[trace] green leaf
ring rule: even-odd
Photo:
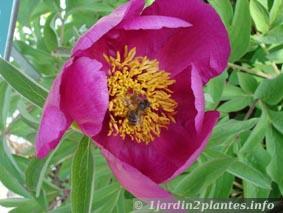
[[[260,3],[256,0],[251,0],[250,3],[250,12],[253,19],[255,23],[257,30],[263,33],[267,32],[269,28],[269,17],[268,13],[261,3]]]
[[[247,52],[249,45],[250,40],[251,24],[251,19],[249,9],[249,4],[248,0],[237,0],[236,3],[235,13],[232,24],[230,28],[230,37],[232,49],[232,52],[230,57],[230,61],[235,61],[239,59]]]
[[[91,212],[92,204],[91,205],[93,195],[94,183],[94,159],[92,151],[92,144],[89,138],[84,137],[81,141],[79,146],[73,158],[72,168],[71,175],[71,192],[72,212],[74,213],[87,212]]]
[[[240,88],[228,83],[229,84],[226,84],[223,92],[221,100],[230,100],[232,98],[236,97],[240,97],[247,96],[247,94]]]
[[[275,48],[269,51],[271,52],[267,55],[267,59],[276,63],[283,63],[283,51],[282,47],[278,47],[280,48]]]
[[[267,44],[283,44],[283,25],[279,25],[269,31],[265,34],[261,36],[256,36],[255,38],[260,42]]]
[[[93,209],[98,208],[98,207],[103,205],[113,194],[117,194],[121,188],[120,184],[119,184],[116,182],[109,184],[99,189],[94,191],[93,208]]]
[[[38,203],[38,202],[34,200],[30,200],[26,202],[20,206],[11,210],[11,211],[8,212],[10,213],[18,213],[35,212],[46,212]]]
[[[230,166],[227,171],[231,174],[251,183],[258,187],[267,189],[271,189],[271,181],[269,177],[265,174],[259,170],[247,164],[236,159],[234,159],[234,161]],[[207,155],[211,158],[229,158],[229,156],[219,151],[211,150],[213,149],[209,149],[204,153]]]
[[[255,93],[255,97],[271,105],[275,105],[279,103],[282,100],[283,96],[283,86],[282,88],[283,82],[283,74],[280,74],[280,75],[273,79],[267,79],[263,80],[257,89]]]
[[[12,65],[0,58],[0,73],[2,76],[15,90],[26,98],[34,104],[40,107],[42,107],[48,94],[48,92],[42,87],[30,78],[24,74],[18,69]]]
[[[34,158],[30,161],[30,163],[26,171],[26,183],[30,190],[35,191],[40,174],[41,170],[41,169],[44,165],[45,164],[45,160],[41,160]]]
[[[220,0],[222,1],[216,0],[209,0],[209,2],[216,10],[220,16],[222,20],[227,28],[229,27],[232,21],[233,15],[233,8],[231,3],[230,0]]]
[[[22,198],[9,198],[7,199],[0,199],[0,205],[6,207],[17,207],[22,205],[26,203],[26,202],[30,202],[30,199]]]
[[[236,176],[253,184],[258,187],[264,188],[267,189],[271,189],[271,181],[267,176],[256,169],[244,163],[239,161],[236,161],[229,167],[228,172]]]
[[[19,13],[18,20],[22,25],[29,26],[31,22],[30,23],[30,18],[34,9],[36,8],[39,3],[39,1],[37,0],[21,0],[19,9]]]
[[[245,121],[241,121],[233,120],[233,119],[222,122],[219,123],[213,131],[213,133],[210,140],[212,144],[214,142],[216,143],[220,141],[222,141],[231,136],[237,134],[239,134],[250,129],[254,127],[258,121],[258,119],[257,118],[253,118]]]
[[[277,18],[280,12],[281,6],[283,6],[283,1],[281,0],[274,0],[273,3],[273,5],[270,12],[270,24],[274,24],[273,23]]]
[[[127,206],[127,202],[125,198],[125,191],[121,189],[119,198],[117,204],[115,208],[116,212],[119,213],[129,212],[129,209],[127,209],[128,205]],[[132,205],[129,206],[132,208]]]
[[[26,108],[25,104],[20,100],[17,106],[18,109],[22,117],[23,121],[24,121],[31,127],[35,129],[37,129],[39,125],[39,119],[34,117]]]
[[[58,13],[60,9],[60,1],[56,1],[42,0],[38,0],[39,2],[38,6],[35,9],[32,13],[31,15],[31,19],[35,19],[42,15],[42,14],[51,13],[49,12],[56,13],[56,12]]]
[[[234,98],[228,101],[221,105],[218,109],[221,112],[232,112],[239,111],[243,109],[249,105],[252,101],[253,99],[254,98],[246,96],[248,97],[240,97]]]
[[[12,155],[8,146],[5,140],[1,141],[0,139],[0,161],[2,166],[6,169],[8,173],[15,177],[19,183],[23,184],[24,182],[24,176],[22,171],[19,167],[17,163]]]
[[[217,77],[209,81],[207,85],[207,91],[211,96],[214,102],[216,102],[220,101],[223,91],[225,83],[225,79],[227,78],[227,74],[225,71],[224,73]]]
[[[249,136],[247,140],[244,144],[240,150],[240,155],[244,155],[253,151],[253,149],[258,145],[256,144],[261,143],[264,137],[265,133],[265,131],[269,123],[268,122],[268,118],[266,114],[266,113],[263,112],[259,121],[256,126],[253,130]]]
[[[243,186],[244,198],[267,198],[270,192],[270,189],[266,189],[258,187],[251,183],[246,181],[243,181]]]
[[[241,87],[245,92],[249,94],[253,94],[255,91],[258,85],[257,80],[256,82],[255,78],[248,74],[240,72],[237,73],[238,77],[239,83]]]
[[[0,116],[0,131],[4,130],[4,129],[6,125],[6,119],[8,118],[9,108],[10,101],[11,95],[11,90],[6,83],[7,82],[1,81],[3,82],[0,82]]]
[[[267,168],[267,172],[271,177],[273,181],[277,183],[282,194],[283,194],[283,172],[282,167],[283,157],[282,152],[283,154],[283,135],[278,132],[274,129],[270,127],[267,132],[266,137],[266,146],[267,150],[271,157],[271,160]]]
[[[39,74],[29,62],[25,56],[21,53],[13,46],[11,55],[12,54],[15,61],[14,61],[17,65],[17,67],[20,67],[24,73],[31,77],[33,79],[37,81],[40,79],[40,75]]]
[[[116,193],[109,197],[107,201],[105,201],[103,205],[99,208],[95,209],[95,212],[99,213],[112,212],[113,212],[118,203],[120,197],[121,191],[121,190],[117,193]]]
[[[233,159],[229,158],[221,158],[212,160],[200,165],[196,168],[188,175],[187,175],[181,180],[177,183],[174,192],[179,195],[184,196],[196,196],[200,191],[208,186],[214,182],[217,178],[221,177],[234,161]]]
[[[52,51],[58,47],[58,42],[57,35],[53,28],[52,29],[52,25],[51,27],[54,18],[54,14],[50,14],[47,19],[45,24],[43,33],[44,35],[44,40],[45,44],[49,51]]]
[[[31,160],[31,161],[26,171],[26,182],[29,188],[37,193],[36,194],[37,199],[40,195],[41,191],[41,189],[48,167],[50,162],[54,155],[58,149],[59,145],[47,158],[43,160],[35,159]]]
[[[268,110],[268,115],[271,121],[273,126],[282,134],[283,134],[283,113],[282,111],[278,112],[270,110]]]
[[[109,13],[115,8],[115,4],[110,4],[104,1],[105,2],[95,2],[95,4],[94,5],[92,0],[83,0],[79,1],[75,0],[67,0],[66,2],[68,15],[74,12],[82,12],[88,10],[86,11],[91,11],[94,13],[98,13],[100,12],[105,13]],[[121,3],[116,1],[116,3],[120,4]]]
[[[98,4],[97,2],[96,5],[93,7],[88,6],[90,5],[81,5],[76,7],[72,9],[68,12],[68,15],[82,12],[86,12],[99,13],[99,12],[102,13],[110,13],[113,9],[113,8],[109,6],[102,3]]]
[[[16,49],[24,55],[28,57],[26,58],[32,59],[33,63],[35,61],[43,65],[51,65],[55,63],[56,62],[54,58],[47,52],[40,49],[37,49],[29,45],[22,41],[15,41],[14,44]],[[49,72],[50,74],[50,69]]]
[[[0,181],[10,190],[19,195],[21,195],[25,197],[30,197],[30,195],[26,190],[10,172],[4,167],[0,164]]]
[[[224,175],[217,180],[215,186],[215,191],[213,195],[213,198],[217,199],[218,198],[229,198],[229,196],[233,186],[234,176],[230,174],[226,173],[224,173]]]
[[[49,76],[54,74],[57,72],[58,68],[57,66],[58,64],[57,60],[49,53],[43,50],[39,47],[35,48],[30,45],[29,45],[22,41],[14,41],[14,45],[18,52],[19,52],[28,59],[28,61],[35,69],[39,74],[44,74]],[[42,48],[45,49],[45,48],[46,47]]]

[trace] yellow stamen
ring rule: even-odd
[[[105,60],[109,65],[109,70],[108,85],[110,101],[109,106],[110,119],[109,124],[109,131],[108,135],[120,135],[124,140],[127,136],[139,143],[145,143],[147,144],[153,141],[156,137],[160,136],[162,128],[167,128],[171,122],[175,122],[174,118],[176,113],[177,103],[172,97],[172,91],[168,88],[176,82],[172,80],[169,73],[159,69],[159,64],[157,60],[151,60],[146,57],[147,56],[141,57],[136,56],[136,49],[134,48],[129,51],[127,45],[124,50],[124,54],[117,52],[115,57],[104,55]]]

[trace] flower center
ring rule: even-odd
[[[108,80],[109,98],[109,112],[110,116],[109,127],[109,135],[119,135],[124,139],[128,136],[133,140],[139,143],[145,143],[147,144],[153,141],[156,137],[160,136],[162,128],[167,128],[171,122],[175,122],[174,115],[175,117],[177,104],[175,100],[171,97],[172,91],[168,88],[176,82],[170,78],[170,73],[160,70],[158,60],[149,60],[146,56],[142,57],[136,56],[136,49],[134,48],[129,51],[126,45],[123,55],[119,52],[117,52],[115,57],[104,55],[104,57],[110,67]]]

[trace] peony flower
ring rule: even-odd
[[[43,158],[56,147],[65,132],[73,122],[77,123],[82,132],[93,139],[107,160],[113,172],[122,185],[130,192],[140,199],[161,198],[170,198],[170,193],[161,188],[159,184],[167,182],[187,169],[197,158],[205,147],[212,130],[219,116],[218,112],[204,112],[204,102],[203,85],[210,79],[219,74],[225,69],[230,51],[228,36],[224,26],[219,17],[211,6],[200,0],[156,0],[151,6],[144,8],[144,0],[131,0],[100,20],[80,38],[73,49],[71,58],[67,61],[62,70],[55,80],[45,104],[42,118],[36,141],[36,150],[38,158]]]

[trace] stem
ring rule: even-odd
[[[60,33],[60,46],[62,47],[64,44],[64,39],[65,23],[65,15],[63,14],[64,10],[63,8],[60,8],[60,11],[58,17],[60,20],[62,24],[61,26]]]
[[[271,61],[271,65],[273,69],[273,71],[276,72],[274,73],[278,75],[281,74],[281,73],[278,68],[275,62]],[[266,54],[269,54],[269,50],[267,48],[265,44],[260,44],[261,48],[263,49]]]
[[[251,74],[259,77],[269,79],[273,77],[263,72],[254,70],[254,69],[247,68],[242,66],[231,63],[228,63],[228,66],[233,69],[236,70],[237,70]]]
[[[256,106],[257,102],[258,101],[254,101],[254,102],[250,107],[248,111],[245,115],[244,120],[247,120],[252,114]]]
[[[275,73],[279,75],[280,73],[281,75],[281,73],[278,68],[276,64],[273,62],[272,61],[272,65],[274,72],[275,70]]]
[[[253,105],[250,105],[249,109],[245,115],[243,121],[244,121],[248,120],[254,111],[256,106],[258,102],[258,100],[255,101],[251,104]],[[225,151],[226,153],[230,147],[239,139],[240,135],[241,134],[236,134],[233,138],[232,142],[226,146]]]

